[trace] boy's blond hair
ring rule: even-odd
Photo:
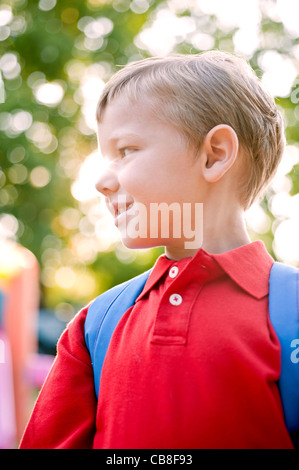
[[[97,107],[97,119],[101,120],[101,115],[107,104],[115,97],[125,93],[129,99],[142,101],[143,97],[151,97],[153,109],[158,117],[172,123],[193,144],[199,148],[208,132],[217,125],[224,124],[231,126],[237,135],[245,157],[243,167],[243,176],[240,180],[240,190],[239,199],[245,210],[250,206],[273,176],[280,161],[284,148],[284,131],[282,118],[276,107],[274,100],[264,88],[260,81],[246,61],[230,54],[218,51],[209,51],[201,54],[149,58],[131,63],[120,70],[110,79],[104,88]]]

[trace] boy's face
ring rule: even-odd
[[[106,170],[102,173],[96,186],[98,190],[105,196],[107,205],[115,218],[115,223],[121,233],[124,244],[132,248],[159,246],[166,246],[170,251],[183,246],[186,239],[190,240],[191,225],[195,223],[194,205],[203,201],[205,184],[200,173],[200,161],[196,158],[196,150],[190,146],[174,126],[153,116],[148,97],[139,103],[130,101],[123,96],[114,98],[106,107],[98,127],[98,136],[101,153],[107,163]],[[189,237],[186,233],[186,224],[190,224]]]

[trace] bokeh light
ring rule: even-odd
[[[296,236],[288,236],[287,227],[293,227],[296,234],[298,217],[297,178],[299,161],[297,124],[299,119],[298,64],[299,57],[297,12],[298,6],[295,0],[254,0],[245,4],[237,0],[169,0],[165,1],[131,0],[114,0],[110,2],[91,0],[79,4],[53,0],[40,0],[34,5],[23,0],[7,0],[0,8],[0,103],[0,127],[6,164],[0,167],[0,204],[3,214],[14,218],[5,220],[6,233],[35,249],[41,263],[42,283],[50,289],[71,292],[77,281],[79,267],[91,266],[98,263],[104,253],[113,252],[122,263],[134,266],[144,254],[121,248],[119,235],[101,197],[95,190],[95,183],[105,164],[97,151],[95,110],[98,98],[105,83],[114,72],[127,62],[151,55],[164,55],[174,52],[193,53],[218,48],[239,54],[251,61],[265,85],[275,95],[278,104],[284,112],[289,139],[284,158],[266,195],[266,204],[257,201],[246,214],[246,221],[252,238],[263,238],[276,257],[295,264],[299,262],[296,249]],[[98,285],[98,274],[91,268],[90,274]],[[48,246],[46,240],[55,240],[56,246]],[[61,246],[56,243],[60,237]]]
[[[50,83],[41,83],[37,84],[34,88],[34,93],[35,97],[38,102],[46,105],[47,106],[57,106],[61,101],[64,95],[64,91],[63,87],[61,83],[55,82]]]

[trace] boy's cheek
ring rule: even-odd
[[[139,202],[135,202],[131,209],[124,213],[122,217],[121,222],[118,227],[124,239],[137,240],[151,240],[154,245],[158,243],[158,240],[162,241],[167,241],[168,240],[178,233],[177,238],[181,238],[182,234],[182,220],[181,206],[178,204],[174,204],[170,205],[166,203],[152,203],[146,204]]]

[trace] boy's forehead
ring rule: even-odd
[[[146,142],[153,142],[157,140],[163,141],[170,132],[175,132],[178,139],[187,139],[174,125],[153,108],[151,100],[147,96],[141,103],[137,100],[133,100],[126,96],[121,95],[113,98],[106,105],[101,114],[101,118],[98,123],[98,142],[103,151],[111,146],[114,147],[122,141],[122,145],[132,145],[133,143],[137,145],[142,145]],[[175,138],[173,133],[171,138]]]
[[[143,103],[145,108],[147,108],[150,104],[150,100],[145,95],[143,100],[137,96],[135,97],[134,97],[127,93],[123,92],[113,97],[106,105],[106,109],[108,109],[112,107],[116,109],[117,107],[121,110],[127,110],[127,111],[132,107],[136,108],[141,107]]]
[[[98,124],[98,128],[102,127],[110,126],[110,125],[114,127],[113,131],[116,135],[120,132],[117,126],[128,128],[128,133],[132,123],[136,126],[145,124],[145,121],[150,121],[152,123],[155,121],[161,121],[157,112],[157,106],[154,98],[152,99],[147,96],[139,99],[138,97],[134,98],[124,93],[115,96],[105,104],[99,117]]]
[[[111,112],[111,110],[114,112],[123,112],[127,113],[134,107],[134,111],[145,112],[155,114],[157,113],[157,110],[161,109],[162,104],[160,100],[155,96],[145,91],[141,92],[135,92],[128,90],[124,89],[108,99],[102,108],[100,113],[99,120],[102,120],[107,111]]]
[[[152,128],[158,118],[153,118],[151,111],[145,103],[143,107],[139,102],[130,100],[125,96],[114,97],[110,102],[109,101],[106,105],[101,114],[98,124],[98,135],[99,139],[102,143],[113,144],[123,139],[134,139],[143,137],[150,127]]]

